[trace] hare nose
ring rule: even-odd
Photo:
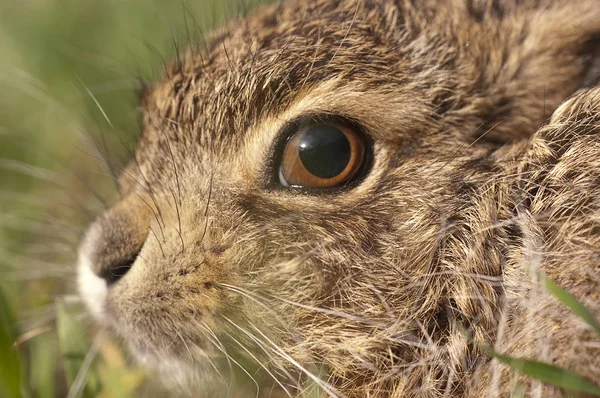
[[[99,277],[103,278],[106,282],[108,286],[112,285],[119,280],[130,270],[138,256],[139,250],[135,253],[132,253],[121,258],[104,264],[98,269],[97,273]]]
[[[108,286],[115,284],[127,274],[134,264],[147,238],[149,227],[149,217],[146,211],[133,200],[126,198],[119,202],[97,219],[91,230],[91,238],[88,255],[91,261],[92,271],[98,276],[105,280]]]

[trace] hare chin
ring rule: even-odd
[[[209,386],[219,381],[219,375],[209,360],[204,358],[197,358],[193,359],[187,356],[179,357],[162,353],[159,355],[151,351],[130,346],[129,350],[132,354],[136,362],[151,375],[156,375],[158,381],[167,388],[192,393],[192,389],[198,386]]]
[[[194,360],[185,356],[181,358],[165,353],[158,353],[135,344],[129,344],[129,351],[137,363],[152,374],[156,374],[162,384],[166,387],[183,391],[187,391],[196,386],[214,382],[217,374],[211,366],[209,361]],[[93,317],[102,324],[106,322],[105,305],[108,290],[105,281],[92,272],[90,259],[84,254],[80,252],[78,264],[78,286],[80,294]]]

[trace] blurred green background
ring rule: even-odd
[[[148,387],[143,374],[129,363],[116,342],[103,338],[93,343],[94,329],[77,297],[74,268],[77,246],[86,226],[115,196],[115,185],[110,170],[123,166],[139,132],[138,92],[142,83],[159,79],[166,61],[191,41],[198,42],[204,33],[228,16],[252,9],[257,1],[227,0],[137,0],[2,0],[0,8],[0,397],[100,396],[104,397],[161,396],[157,389]]]

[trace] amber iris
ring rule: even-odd
[[[315,124],[302,127],[289,139],[285,146],[279,174],[282,185],[287,186],[313,188],[326,188],[339,186],[345,184],[355,177],[362,166],[365,154],[365,145],[360,135],[350,128],[331,124]]]

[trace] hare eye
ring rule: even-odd
[[[313,124],[302,126],[290,137],[285,146],[279,171],[279,181],[284,186],[288,186],[312,188],[327,188],[339,186],[347,183],[355,177],[363,164],[365,156],[365,144],[360,135],[351,128],[334,124]]]

